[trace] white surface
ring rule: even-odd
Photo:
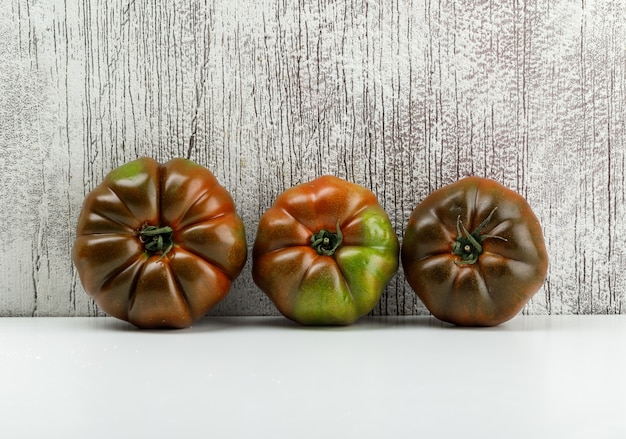
[[[117,438],[135,437],[278,438],[522,438],[626,438],[626,316],[520,316],[496,328],[466,329],[450,327],[428,317],[366,318],[348,328],[300,328],[282,318],[209,318],[186,330],[162,332],[139,330],[110,318],[0,318],[0,429],[2,437]]]

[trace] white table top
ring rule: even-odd
[[[111,318],[0,318],[0,430],[5,438],[187,438],[443,438],[626,438],[626,316],[520,316],[495,328],[465,329],[448,326],[430,317],[365,318],[349,328],[301,328],[281,317],[208,318],[188,329],[173,331],[143,331]]]

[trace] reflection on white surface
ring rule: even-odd
[[[337,437],[514,438],[562,437],[626,438],[626,316],[538,317],[520,316],[496,328],[457,329],[427,317],[365,318],[349,328],[302,328],[282,318],[208,318],[189,329],[170,331],[143,331],[111,318],[0,318],[0,388],[0,424],[3,437],[109,438],[114,437],[212,437],[333,438]]]

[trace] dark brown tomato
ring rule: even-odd
[[[111,171],[100,185],[87,195],[78,222],[72,256],[84,289],[106,313],[142,328],[184,328],[201,318],[229,292],[232,282],[240,273],[246,260],[247,250],[244,226],[236,211],[231,197],[207,169],[189,160],[176,158],[162,165],[150,158],[140,158]]]
[[[543,284],[547,273],[548,259],[541,226],[526,200],[515,192],[492,180],[478,177],[468,177],[433,192],[417,206],[411,215],[406,228],[401,253],[403,268],[408,282],[431,313],[439,319],[458,325],[475,326],[493,326],[508,320],[515,316]]]

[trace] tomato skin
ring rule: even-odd
[[[304,325],[349,325],[372,310],[377,303],[388,282],[396,273],[399,263],[399,242],[388,217],[372,192],[363,187],[336,177],[326,175],[307,183],[290,188],[277,197],[273,206],[266,211],[260,220],[253,250],[253,279],[285,317]],[[342,236],[342,243],[333,255],[320,254],[311,244],[312,237],[322,230],[337,233],[337,226]]]
[[[86,196],[77,225],[72,257],[85,290],[106,313],[142,328],[185,328],[201,318],[229,292],[233,280],[240,274],[247,257],[247,247],[244,227],[229,194],[207,169],[187,159],[175,158],[162,165],[150,158],[144,157],[121,166],[110,172],[99,186]],[[146,225],[171,228],[171,249],[165,247],[157,252],[146,249],[144,237],[139,235]]]
[[[513,191],[492,180],[478,177],[468,177],[433,192],[417,206],[411,215],[405,230],[401,253],[401,259],[407,281],[431,313],[441,320],[462,326],[494,326],[513,318],[544,283],[548,267],[548,258],[541,226],[525,199]],[[480,224],[488,218],[492,211],[493,215],[480,232],[487,237],[482,241],[483,252],[474,263],[461,263],[461,257],[452,253],[459,234],[459,220],[469,233],[478,228]]]

